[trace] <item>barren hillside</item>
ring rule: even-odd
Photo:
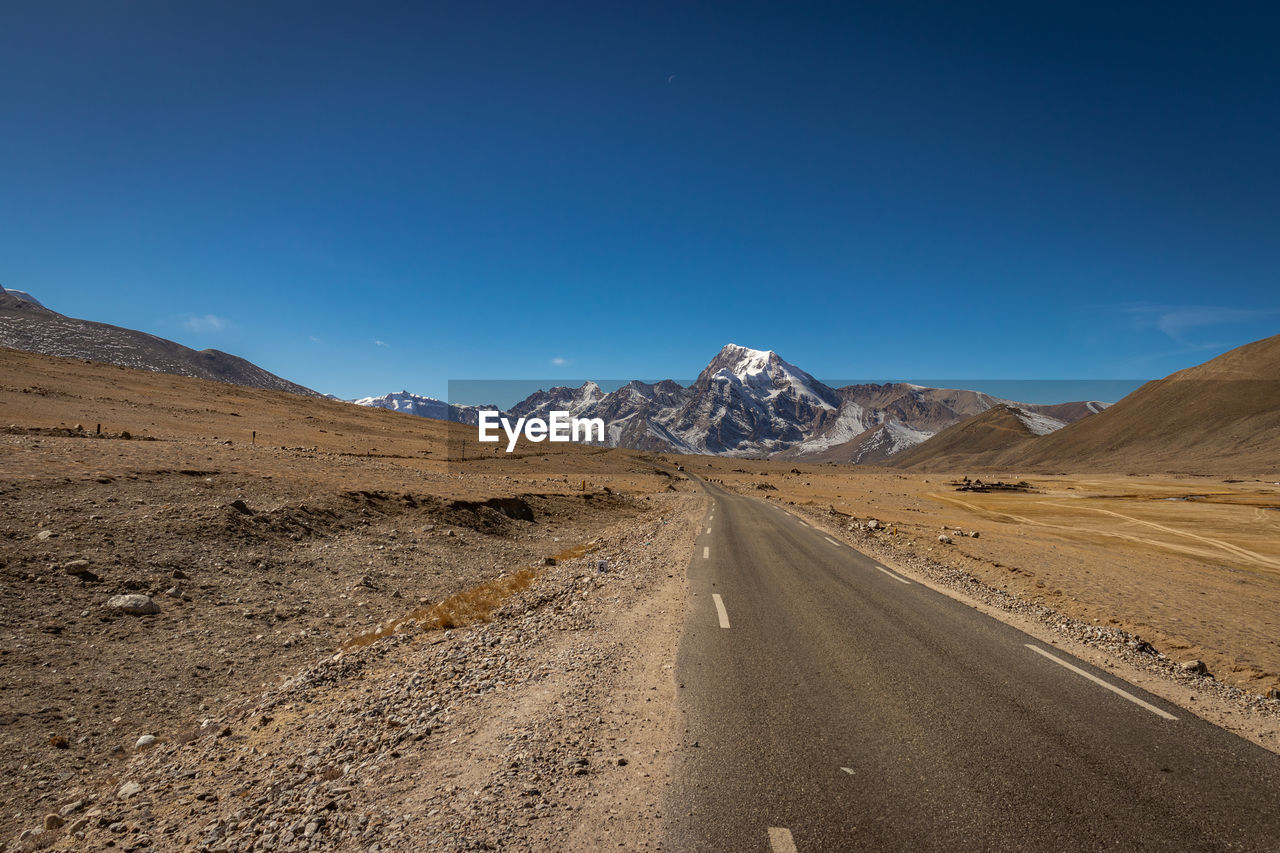
[[[243,386],[283,391],[306,396],[319,396],[316,392],[275,375],[240,357],[214,349],[197,351],[173,341],[135,330],[65,316],[32,301],[21,299],[0,287],[0,346],[47,355],[85,359],[146,370],[214,380]]]
[[[997,424],[975,420],[964,433],[948,430],[890,463],[893,467],[933,470],[981,468],[1046,470],[1216,473],[1220,474],[1280,472],[1280,335],[1242,346],[1210,361],[1147,384],[1105,410],[1048,435],[1007,443]],[[973,439],[972,449],[967,449],[961,438]]]

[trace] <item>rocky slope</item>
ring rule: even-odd
[[[309,396],[319,396],[316,392],[275,375],[242,358],[214,349],[197,351],[172,341],[135,330],[64,316],[45,307],[27,293],[18,294],[0,287],[0,347],[48,355],[89,360],[152,371],[219,381],[248,387],[282,391]]]

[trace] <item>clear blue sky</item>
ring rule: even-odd
[[[348,397],[402,389],[443,397],[449,378],[692,376],[727,342],[774,350],[818,377],[1132,378],[1161,376],[1280,329],[1280,18],[1273,4],[1107,3],[719,3],[131,2],[16,0],[0,9],[0,285],[30,291],[55,310],[240,354],[291,380]]]

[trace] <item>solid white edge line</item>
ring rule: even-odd
[[[726,629],[730,627],[727,612],[720,594],[713,594],[713,598],[717,611],[720,627]]]
[[[789,829],[785,828],[769,827],[768,834],[770,844],[774,853],[797,853],[797,849]]]
[[[1032,644],[1023,644],[1028,648],[1040,655],[1087,679],[1165,719],[1173,721],[1179,718],[1115,686]]]
[[[705,559],[709,558],[709,546],[704,546],[703,553],[703,558]]]
[[[910,585],[912,582],[901,577],[885,568],[876,565],[877,570],[882,572],[896,580],[902,583]]]
[[[828,536],[824,536],[824,539],[828,542],[833,545],[839,545],[840,543]]]

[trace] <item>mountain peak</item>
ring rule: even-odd
[[[733,386],[770,400],[782,395],[794,399],[805,399],[823,409],[836,409],[840,403],[838,394],[806,372],[784,360],[775,351],[753,349],[730,343],[724,346],[698,377],[695,387],[707,387],[711,385]]]
[[[16,290],[0,286],[0,305],[7,307],[21,307],[20,303],[24,303],[28,305],[48,311],[39,300],[27,292],[20,290]]]
[[[714,376],[726,371],[741,380],[764,373],[769,373],[771,368],[793,368],[784,361],[773,350],[756,350],[731,343],[724,346],[703,371],[699,378],[700,382],[709,380]]]
[[[771,350],[760,350],[729,343],[724,346],[714,361],[732,362],[739,366],[743,372],[756,373],[766,369],[771,364],[784,363],[777,353]]]

